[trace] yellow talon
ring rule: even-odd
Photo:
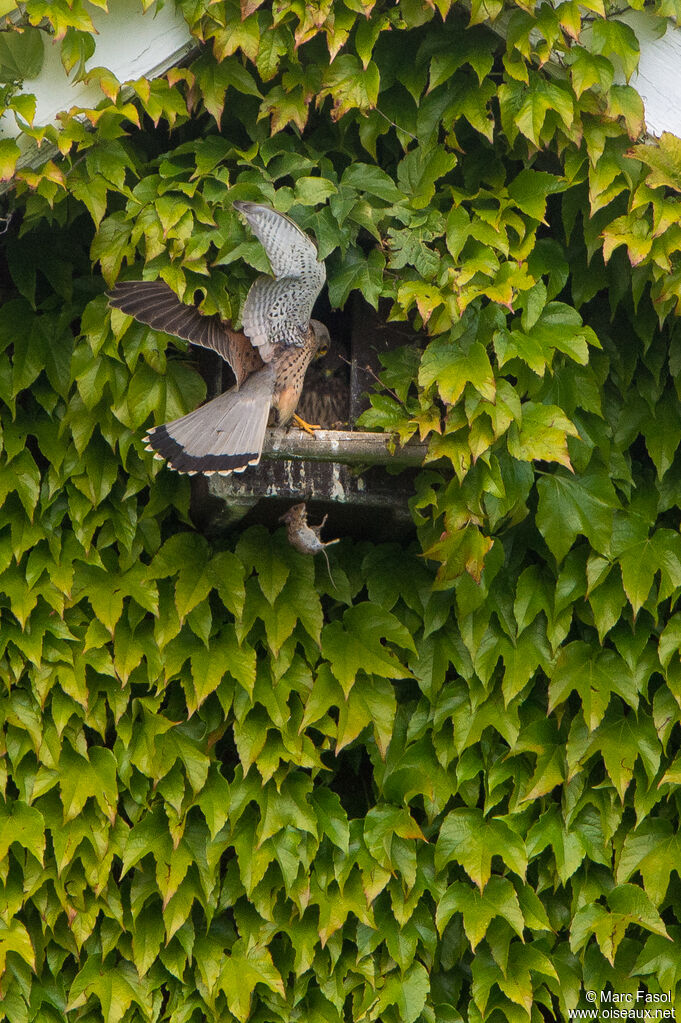
[[[296,414],[294,414],[293,418],[297,425],[303,430],[312,436],[314,436],[314,431],[321,429],[321,426],[318,424],[309,424],[299,416]]]

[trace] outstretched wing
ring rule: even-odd
[[[160,281],[119,281],[108,294],[109,304],[132,316],[141,323],[189,341],[194,344],[217,352],[234,370],[238,388],[250,374],[262,367],[263,362],[258,352],[243,333],[235,331],[217,315],[204,315],[194,306],[184,304],[166,283]]]
[[[325,264],[318,259],[315,244],[290,218],[265,205],[235,200],[234,207],[245,216],[253,232],[264,246],[275,278],[261,277],[256,280],[249,291],[243,310],[243,326],[253,345],[258,348],[264,361],[270,361],[281,346],[303,345],[313,306],[326,278]]]

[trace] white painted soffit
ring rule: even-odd
[[[87,68],[105,67],[114,73],[120,82],[159,75],[180,62],[196,46],[187,25],[173,0],[167,0],[159,10],[155,4],[144,14],[139,0],[110,0],[108,13],[97,7],[87,5],[97,31],[94,54],[87,63]],[[665,30],[664,22],[645,11],[627,11],[618,14],[618,19],[630,25],[640,42],[640,68],[630,81],[644,100],[647,133],[658,136],[667,131],[681,137],[681,30],[669,22]],[[64,71],[60,57],[60,44],[47,39],[44,64],[39,77],[24,84],[24,91],[36,96],[35,125],[55,124],[58,114],[74,106],[95,107],[103,97],[98,85],[75,82]],[[0,137],[17,137],[20,131],[12,113],[0,116]],[[21,163],[38,164],[46,153],[44,146],[42,152],[26,153]],[[0,0],[0,14],[16,5],[7,0]],[[499,23],[497,30],[503,32],[503,26]]]
[[[681,30],[670,21],[665,22],[646,11],[628,11],[618,14],[617,19],[631,26],[640,44],[640,58],[638,71],[633,75],[630,83],[638,92],[644,102],[646,127],[649,134],[658,137],[664,132],[669,132],[681,137]]]
[[[109,13],[88,4],[88,9],[97,32],[94,53],[85,65],[87,69],[103,67],[112,72],[121,83],[143,77],[156,77],[178,63],[196,44],[184,19],[172,0],[167,0],[159,10],[155,5],[143,13],[139,0],[110,0]],[[23,91],[36,97],[35,124],[41,126],[56,123],[57,115],[74,107],[95,107],[104,97],[97,83],[74,82],[66,73],[61,62],[60,43],[46,38],[43,68],[38,77],[24,83]],[[0,137],[16,137],[21,132],[10,112],[0,117]]]

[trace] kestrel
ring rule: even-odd
[[[227,474],[241,471],[260,461],[264,437],[271,410],[276,410],[278,425],[286,425],[294,416],[308,365],[319,349],[330,344],[328,329],[309,316],[326,277],[324,262],[318,259],[315,244],[289,217],[263,204],[235,200],[234,207],[242,214],[267,253],[274,277],[259,276],[249,290],[243,309],[243,334],[236,331],[217,315],[205,316],[194,307],[183,304],[164,282],[120,281],[108,295],[110,305],[130,314],[141,322],[217,352],[234,368],[236,386],[185,416],[150,430],[145,438],[147,447],[179,473]],[[309,425],[295,417],[305,429]]]
[[[350,416],[350,398],[349,363],[336,345],[324,360],[312,361],[306,375],[305,386],[297,408],[297,414],[310,423],[321,424],[322,428],[334,430],[343,429]]]

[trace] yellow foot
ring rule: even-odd
[[[303,430],[312,436],[314,436],[314,431],[321,429],[321,426],[318,424],[310,424],[308,423],[296,414],[294,414],[293,418],[297,425]]]

